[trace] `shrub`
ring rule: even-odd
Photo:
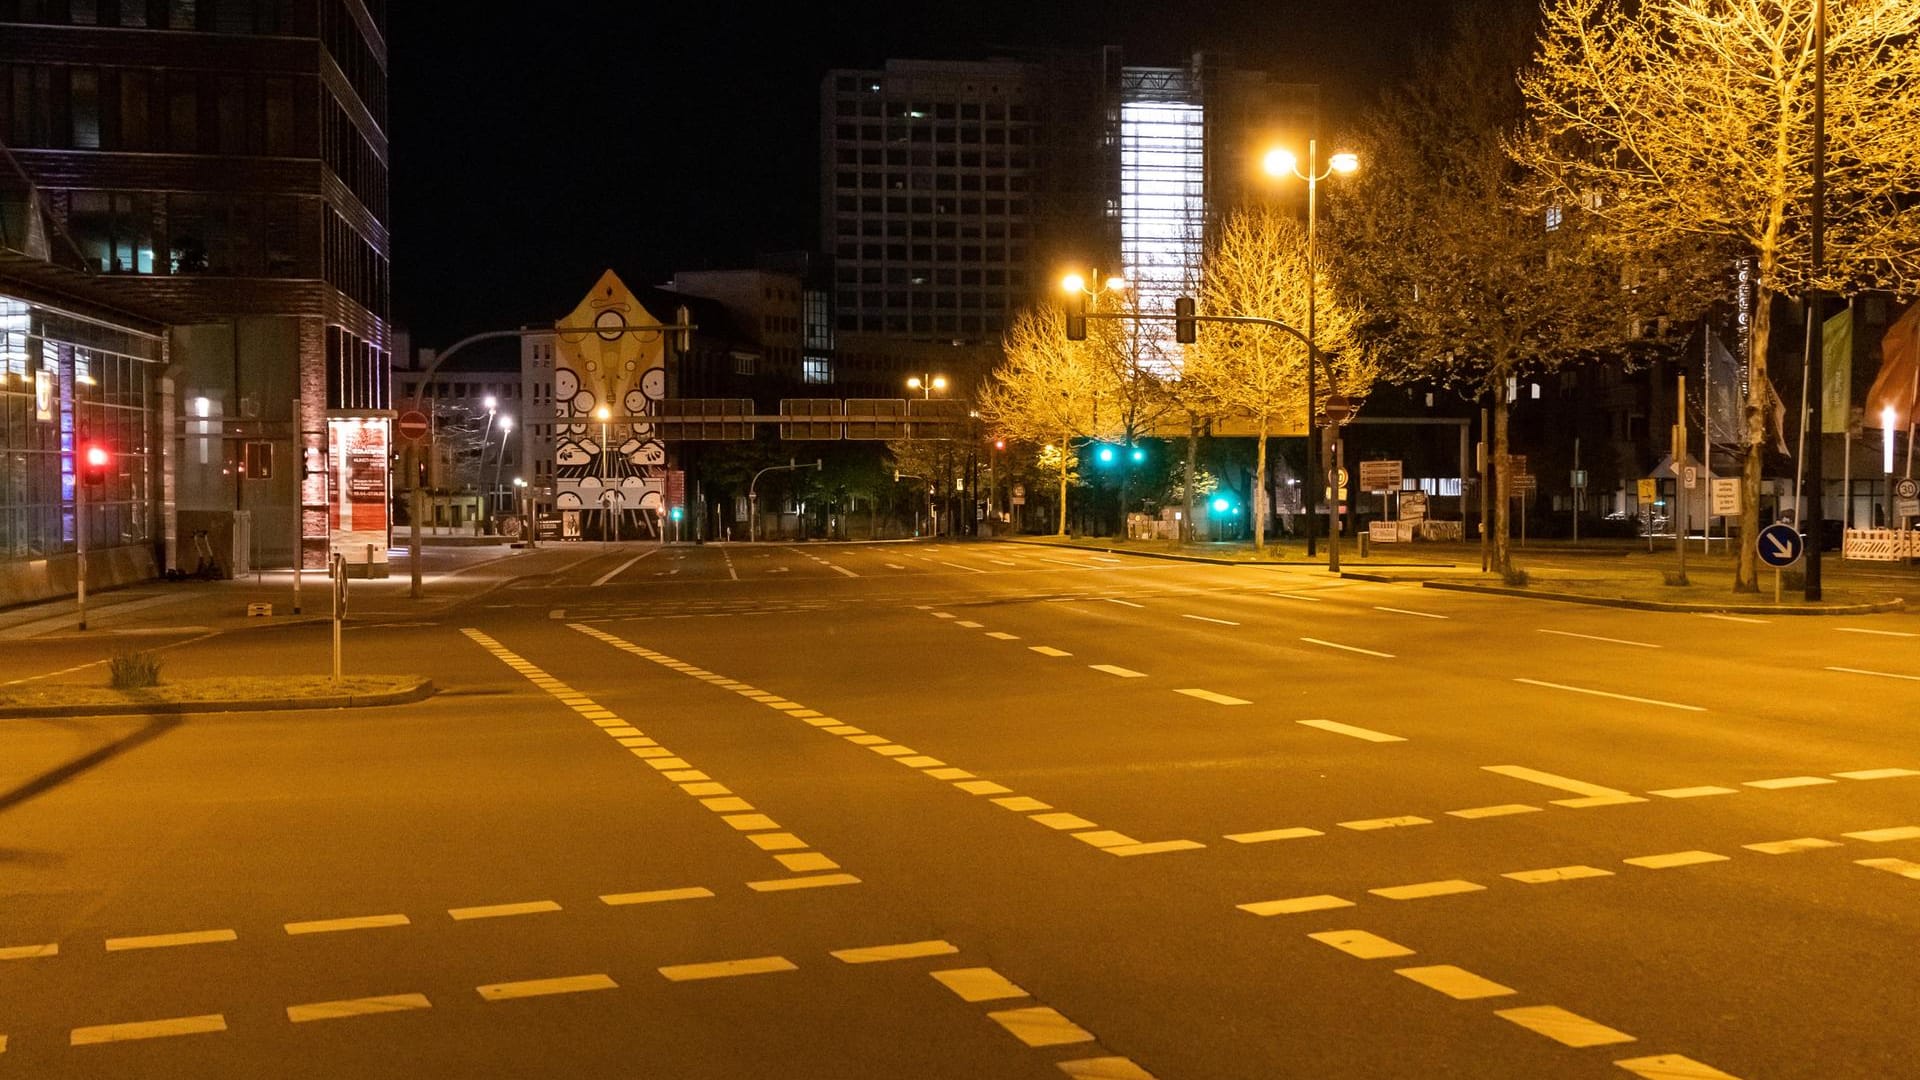
[[[1529,584],[1529,576],[1526,570],[1516,567],[1511,567],[1503,573],[1504,584],[1511,587],[1523,587]]]
[[[115,655],[109,660],[110,683],[112,688],[120,690],[147,688],[158,685],[162,660],[152,652],[138,651],[127,651]]]

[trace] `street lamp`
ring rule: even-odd
[[[496,457],[496,470],[489,494],[491,499],[498,499],[500,490],[500,475],[503,464],[508,435],[513,427],[513,420],[511,416],[502,416],[499,421],[502,431],[502,443]]]
[[[948,380],[942,375],[924,375],[907,378],[906,384],[909,389],[918,390],[923,393],[923,399],[930,399],[931,393],[935,391],[945,391],[948,385]]]
[[[1271,176],[1282,178],[1290,175],[1307,182],[1309,195],[1307,252],[1308,308],[1307,422],[1308,426],[1307,471],[1310,479],[1315,476],[1314,446],[1318,433],[1315,417],[1315,367],[1319,357],[1316,332],[1317,269],[1316,264],[1317,183],[1334,174],[1352,174],[1360,165],[1357,156],[1346,151],[1331,156],[1324,171],[1319,166],[1316,140],[1309,140],[1309,167],[1304,173],[1299,170],[1297,156],[1286,148],[1273,148],[1263,157],[1263,168]],[[1329,568],[1338,570],[1338,512],[1340,492],[1335,490],[1329,504]],[[1305,512],[1310,522],[1313,511],[1314,484],[1310,482],[1305,489]],[[1307,540],[1309,558],[1314,555],[1314,537],[1309,526]],[[1329,428],[1329,443],[1334,437],[1333,428]],[[1334,458],[1329,447],[1328,459]],[[1329,376],[1329,393],[1333,387]]]
[[[522,477],[517,476],[512,479],[512,484],[515,489],[515,503],[516,513],[522,520],[523,536],[530,550],[537,547],[537,540],[534,534],[536,530],[531,516],[527,511],[528,487],[527,481]]]
[[[604,403],[595,409],[594,416],[602,423],[602,433],[600,462],[601,466],[600,475],[602,486],[601,498],[603,503],[603,542],[608,534],[613,504],[607,487],[608,475],[609,425],[611,417],[610,409]]]

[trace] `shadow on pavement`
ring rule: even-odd
[[[100,765],[151,741],[182,723],[181,716],[158,716],[149,718],[143,727],[31,779],[0,795],[0,814],[14,807],[55,788]]]

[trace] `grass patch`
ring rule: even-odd
[[[112,689],[124,691],[158,686],[162,660],[156,653],[141,651],[129,651],[116,654],[109,661],[109,683]]]
[[[417,675],[364,675],[347,677],[336,683],[326,676],[231,676],[182,680],[132,689],[76,684],[32,684],[0,690],[0,709],[11,707],[142,705],[327,699],[340,696],[381,694],[410,689],[421,681]]]

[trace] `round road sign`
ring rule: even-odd
[[[1757,546],[1759,559],[1768,566],[1778,569],[1790,566],[1801,558],[1804,550],[1804,538],[1792,525],[1776,523],[1760,531],[1757,538]]]
[[[430,421],[425,413],[417,410],[411,410],[402,414],[396,421],[395,430],[399,437],[408,441],[418,441],[426,437],[430,428]]]
[[[1909,499],[1920,497],[1920,482],[1912,478],[1901,478],[1895,482],[1895,493],[1898,498]]]

